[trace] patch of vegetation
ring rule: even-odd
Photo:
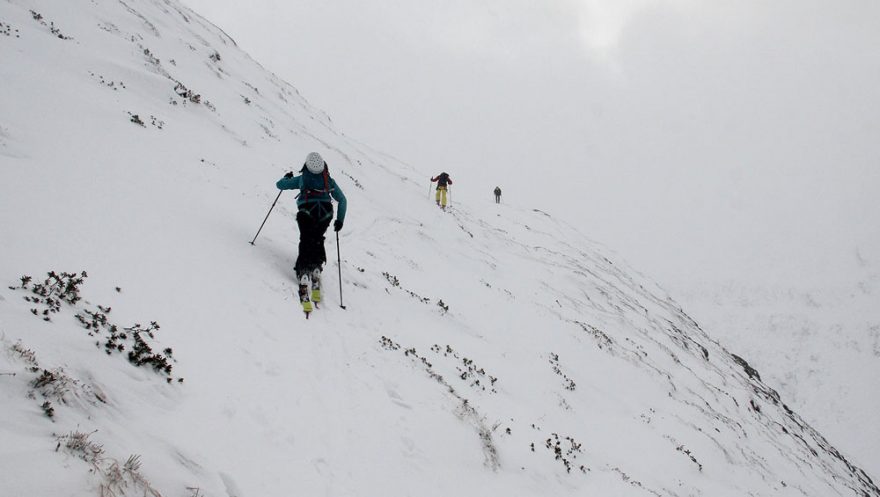
[[[749,403],[750,403],[751,408],[756,412],[760,414],[761,410],[760,404],[757,403],[754,399],[750,399]]]
[[[442,310],[442,313],[446,314],[449,310],[449,306],[448,305],[444,303],[442,299],[438,299],[437,304]]]
[[[30,10],[33,19],[43,26],[48,28],[51,33],[58,38],[64,40],[71,40],[72,38],[61,33],[60,29],[55,26],[53,22],[47,23],[43,16],[34,10]]]
[[[594,326],[578,321],[572,321],[576,324],[584,331],[594,337],[597,342],[597,346],[601,349],[610,348],[613,344],[612,339],[604,332]]]
[[[68,453],[95,466],[103,457],[104,451],[103,445],[97,443],[90,440],[89,437],[97,432],[85,433],[77,431],[73,431],[65,435],[55,435],[57,443],[55,449],[56,453],[62,448]]]
[[[388,338],[383,335],[380,340],[380,345],[387,350],[395,351],[400,349],[400,345]]]
[[[456,369],[458,373],[458,378],[468,383],[470,387],[493,393],[497,393],[494,386],[498,379],[486,373],[484,368],[477,366],[474,361],[457,353],[450,345],[446,345],[445,348],[435,344],[430,348],[434,353],[447,358],[453,358],[456,362]]]
[[[138,322],[132,326],[121,328],[109,320],[108,315],[111,311],[110,307],[103,307],[99,305],[97,311],[84,310],[75,316],[82,326],[88,330],[90,336],[97,336],[103,338],[94,344],[103,348],[107,355],[128,351],[127,357],[129,362],[136,366],[148,366],[158,373],[166,375],[166,381],[170,383],[172,370],[173,350],[169,347],[164,348],[161,352],[156,352],[150,344],[156,338],[155,333],[160,329],[160,325],[153,320],[146,328]],[[178,383],[183,383],[183,378],[177,378]]]
[[[20,38],[19,30],[16,28],[14,28],[9,24],[0,21],[0,33],[7,36],[11,36],[14,31],[16,38]]]
[[[102,22],[98,24],[98,28],[106,32],[113,34],[119,34],[120,32],[117,26],[110,22]]]
[[[131,455],[122,465],[118,460],[105,459],[99,469],[99,473],[104,477],[100,489],[102,496],[119,497],[126,495],[126,491],[130,486],[138,495],[158,497],[162,497],[143,476],[140,472],[141,464],[140,455]]]
[[[676,446],[676,450],[688,456],[693,463],[697,465],[699,471],[702,472],[703,466],[695,457],[690,450],[683,445]]]
[[[128,113],[130,117],[129,121],[142,127],[146,127],[146,124],[142,118],[137,114],[133,114],[129,111]],[[150,124],[160,130],[164,128],[165,122],[156,117],[157,116],[150,115]]]
[[[49,271],[47,278],[41,283],[34,283],[31,276],[25,275],[20,278],[21,286],[9,286],[10,289],[27,291],[31,293],[23,299],[42,307],[31,308],[32,315],[40,316],[46,321],[51,321],[51,315],[60,312],[63,302],[75,306],[81,299],[79,287],[87,276],[85,271],[78,274],[73,273]]]
[[[568,473],[571,473],[574,466],[573,462],[582,451],[581,444],[577,442],[574,438],[567,436],[560,437],[557,433],[552,433],[550,437],[545,440],[544,447],[553,452],[554,458],[562,463]],[[581,464],[578,468],[581,472],[586,473],[588,468]]]
[[[96,432],[86,433],[75,431],[66,435],[56,436],[56,452],[61,450],[88,463],[90,467],[89,471],[100,477],[99,493],[100,497],[123,497],[131,489],[134,495],[161,497],[160,493],[152,486],[140,472],[142,463],[139,455],[131,455],[123,462],[105,456],[104,446],[88,438]]]
[[[699,350],[704,360],[709,360],[709,353],[705,346],[699,343],[689,334],[685,332],[670,321],[666,320],[672,333],[668,335],[686,350],[691,351],[691,345],[695,345]],[[694,322],[693,325],[699,328]]]
[[[160,66],[161,64],[160,59],[153,55],[149,48],[142,48],[144,57],[146,58],[149,63],[155,66]]]
[[[195,93],[180,82],[178,80],[174,88],[174,92],[182,99],[184,104],[187,101],[197,104],[201,104],[201,95]]]
[[[629,484],[634,487],[641,489],[654,495],[658,497],[662,497],[662,494],[650,489],[646,488],[643,483],[639,481],[634,479],[618,467],[615,467],[611,469],[618,474],[624,482]]]
[[[579,455],[583,453],[582,444],[576,441],[573,437],[567,436],[561,436],[556,433],[551,433],[551,436],[546,439],[543,444],[544,448],[552,452],[555,460],[559,461],[565,468],[567,473],[571,473],[575,467],[575,461]],[[591,470],[584,465],[578,465],[576,469],[585,474]],[[538,432],[542,431],[541,427],[532,423],[531,428]],[[533,441],[530,445],[530,452],[536,452],[536,445]]]
[[[45,401],[41,406],[41,407],[48,418],[49,417],[50,419],[54,419],[54,409],[49,401]]]
[[[216,111],[216,107],[206,99],[203,99],[201,95],[194,92],[185,86],[182,82],[172,79],[175,83],[174,92],[180,99],[180,104],[185,105],[189,102],[195,104],[202,104],[212,111]],[[178,101],[172,98],[169,102],[173,105],[178,105]]]
[[[686,449],[685,445],[680,443],[671,436],[669,435],[664,435],[664,438],[668,440],[675,446],[675,450],[687,456],[697,467],[701,473],[703,469],[703,465],[697,460],[695,456],[690,449]]]
[[[172,366],[169,362],[173,352],[171,348],[165,348],[161,353],[155,353],[143,335],[147,335],[150,339],[155,339],[154,331],[159,330],[159,325],[155,322],[151,322],[149,326],[144,329],[140,324],[136,324],[132,327],[124,329],[131,333],[134,344],[133,349],[128,354],[128,361],[137,366],[142,366],[147,365],[151,367],[156,371],[168,375],[168,381],[171,381],[170,375],[172,370]]]
[[[244,85],[249,88],[253,91],[258,95],[261,95],[260,90],[256,87],[247,82],[243,82]]]
[[[36,372],[40,369],[34,352],[30,349],[25,348],[20,341],[11,347],[11,349],[19,358],[23,360],[30,365],[30,369],[32,372]]]
[[[95,73],[90,71],[89,74],[95,79],[102,85],[112,89],[117,92],[119,88],[127,89],[123,81],[118,82],[107,80],[101,75]]]
[[[89,336],[100,338],[94,345],[103,348],[107,355],[128,351],[127,357],[129,362],[135,366],[146,366],[165,376],[168,383],[173,382],[172,373],[173,351],[169,346],[158,352],[153,348],[160,325],[153,320],[146,326],[137,323],[129,327],[121,327],[111,321],[109,315],[112,309],[108,306],[96,305],[96,309],[80,308],[74,317],[88,332]],[[51,321],[51,316],[60,312],[64,303],[77,307],[82,299],[80,288],[87,276],[86,272],[77,273],[57,272],[51,271],[43,283],[34,283],[33,277],[26,275],[21,277],[21,286],[13,286],[8,288],[30,292],[23,298],[27,301],[42,306],[31,309],[31,313],[47,321]],[[52,372],[45,370],[43,380],[34,387],[39,388],[52,384]],[[34,363],[33,367],[37,367],[31,351],[21,351],[22,356],[29,353]],[[177,382],[182,383],[184,378],[177,378]],[[121,289],[117,286],[116,291],[121,293]]]
[[[759,372],[755,368],[751,367],[747,361],[741,357],[735,354],[730,354],[735,363],[737,363],[743,369],[750,379],[755,379],[761,382],[761,378]]]
[[[342,174],[350,179],[356,187],[362,190],[365,190],[364,186],[354,177],[345,171],[340,171],[341,173]]]
[[[270,138],[278,140],[278,137],[272,132],[270,128],[265,125],[266,124],[259,123],[260,128],[261,128],[266,136]],[[268,121],[274,126],[275,125],[271,123],[271,120]]]
[[[563,378],[564,382],[564,387],[566,390],[573,391],[576,389],[576,385],[574,381],[564,373],[562,371],[559,362],[559,357],[557,354],[550,352],[550,362],[552,369],[555,373]]]
[[[84,384],[66,373],[64,369],[60,367],[49,369],[41,366],[32,350],[24,347],[20,341],[8,347],[10,352],[17,358],[23,361],[26,365],[26,371],[33,375],[28,384],[27,398],[43,403],[39,406],[45,415],[53,421],[57,414],[56,406],[68,406],[74,401],[84,401],[94,405],[108,402],[103,394],[95,391],[92,387]]]
[[[401,286],[399,279],[395,276],[387,272],[383,272],[382,274],[392,287],[398,288],[422,303],[427,304],[431,302],[431,298],[424,297],[412,291]],[[441,310],[441,314],[445,314],[449,312],[449,307],[442,299],[438,299],[436,304]]]

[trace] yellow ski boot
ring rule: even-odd
[[[312,302],[309,299],[309,287],[307,283],[304,283],[307,277],[304,276],[300,281],[298,292],[299,294],[300,301],[307,319],[308,319],[309,315],[313,310]]]
[[[311,275],[311,301],[315,303],[315,308],[317,305],[322,300],[321,295],[321,268],[317,268],[312,271]]]

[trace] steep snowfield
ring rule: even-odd
[[[728,354],[655,285],[565,224],[529,206],[502,206],[453,196],[452,209],[441,213],[427,197],[429,171],[415,170],[344,136],[290,86],[263,70],[220,31],[172,0],[72,0],[65,2],[11,0],[0,5],[0,253],[0,389],[3,423],[0,432],[0,472],[4,495],[139,495],[236,496],[329,495],[880,495],[874,483],[788,407],[745,361]],[[307,322],[298,308],[291,279],[296,243],[293,193],[283,194],[254,246],[248,244],[277,194],[273,183],[312,150],[321,151],[350,202],[339,246],[328,236],[324,304]],[[52,301],[32,293],[50,270],[88,275],[48,293]],[[127,362],[137,335],[167,372]]]
[[[748,357],[752,365],[761,371],[767,384],[778,386],[781,395],[816,428],[838,444],[871,474],[876,474],[880,464],[880,456],[875,449],[880,436],[880,428],[874,420],[880,408],[880,398],[876,394],[880,388],[880,317],[876,303],[880,275],[872,264],[858,253],[854,258],[861,268],[861,276],[854,284],[804,290],[785,287],[761,288],[732,283],[719,288],[679,293],[689,304],[688,308],[694,318],[719,336],[730,350]]]

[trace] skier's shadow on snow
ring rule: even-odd
[[[289,281],[293,282],[297,281],[295,274],[294,267],[298,252],[298,241],[290,242],[278,241],[270,235],[262,234],[251,244],[252,237],[246,242],[253,253],[252,257],[260,259],[269,259],[274,268]],[[331,251],[335,256],[336,244],[335,239],[331,239],[332,230],[325,234],[324,246],[328,259],[325,264],[325,268],[332,264],[336,264],[335,258],[331,261]]]
[[[295,244],[289,247],[285,246],[283,242],[277,242],[268,236],[262,239],[258,239],[251,248],[256,250],[254,257],[267,259],[271,262],[271,266],[286,278],[293,282],[296,279],[293,267],[295,263],[297,248]]]

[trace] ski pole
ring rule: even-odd
[[[339,290],[340,300],[340,306],[342,309],[346,309],[346,306],[343,305],[342,284],[341,273],[341,260],[339,242],[339,236],[338,231],[336,232],[337,250],[338,264],[339,284],[340,292]]]
[[[278,200],[283,190],[281,190],[270,208],[263,222],[257,232],[253,240],[249,242],[252,246],[254,243],[257,237],[261,231],[270,214]]]

